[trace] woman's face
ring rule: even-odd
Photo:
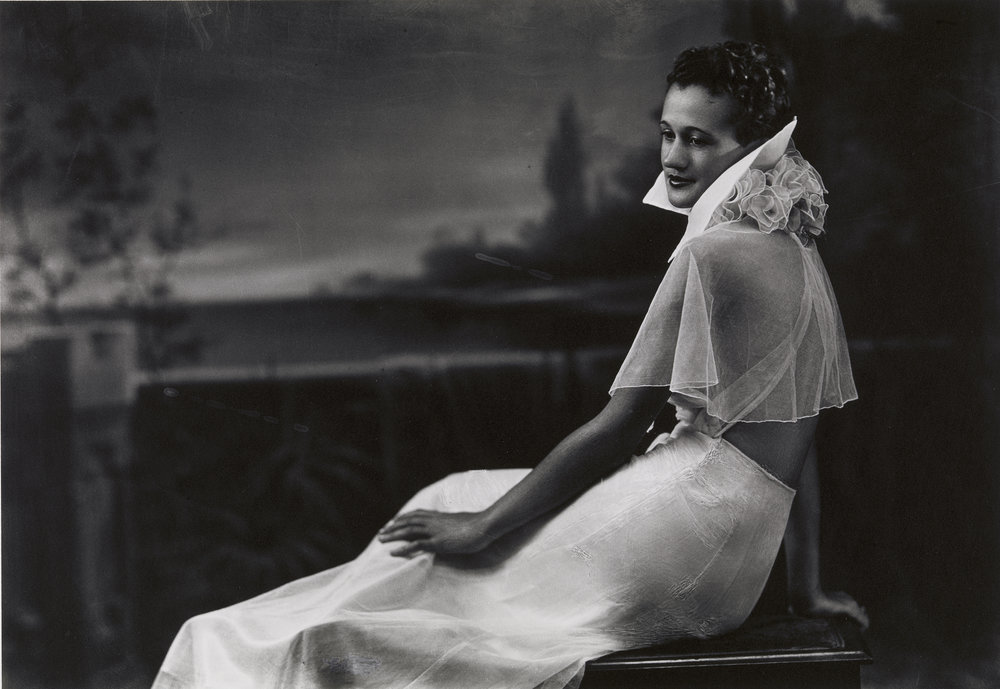
[[[742,147],[737,140],[733,122],[738,106],[730,94],[713,95],[704,87],[698,85],[682,86],[672,85],[665,96],[661,120],[661,162],[665,173],[669,201],[678,208],[690,208],[719,175],[755,147],[755,142]]]

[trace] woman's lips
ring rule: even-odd
[[[688,178],[681,177],[676,175],[668,175],[667,179],[670,186],[676,188],[681,188],[691,184],[695,181]]]

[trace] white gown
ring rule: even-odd
[[[738,627],[750,613],[765,583],[782,538],[794,492],[726,441],[688,429],[657,443],[554,515],[506,536],[476,558],[447,558],[424,553],[410,560],[388,555],[398,544],[373,541],[354,562],[293,582],[251,600],[188,620],[175,639],[154,685],[155,689],[202,689],[360,687],[384,689],[516,689],[575,687],[588,660],[609,652],[676,638],[714,636]],[[485,509],[527,473],[525,469],[455,473],[417,493],[403,509],[461,511]]]

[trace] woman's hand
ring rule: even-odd
[[[869,618],[865,608],[859,605],[852,596],[844,592],[821,592],[808,597],[794,599],[789,607],[791,613],[806,617],[846,617],[859,625],[862,630],[866,629],[869,624]]]
[[[403,557],[411,557],[421,552],[448,554],[474,553],[483,549],[491,543],[482,520],[482,513],[446,513],[427,510],[416,510],[398,516],[385,525],[379,532],[377,537],[380,542],[407,541],[404,545],[392,551],[391,555]]]

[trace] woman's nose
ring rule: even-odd
[[[661,154],[663,167],[666,169],[683,170],[686,166],[688,161],[685,148],[682,143],[678,141],[663,144]]]

